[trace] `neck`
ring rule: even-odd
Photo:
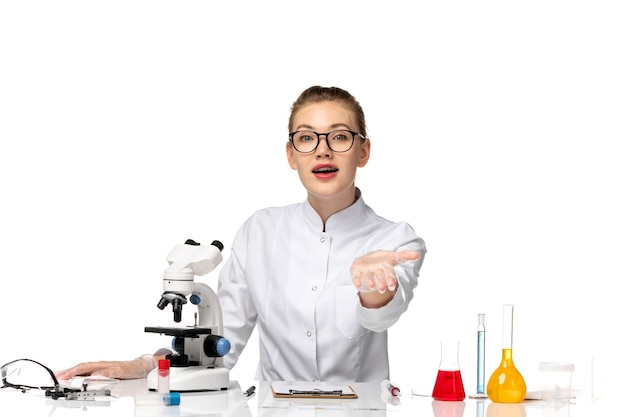
[[[352,205],[357,199],[357,193],[355,187],[353,186],[338,196],[333,196],[332,198],[328,198],[321,196],[309,193],[308,198],[310,204],[320,217],[322,221],[324,232],[325,230],[327,220],[334,214]]]

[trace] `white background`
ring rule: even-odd
[[[356,178],[367,203],[385,218],[409,222],[427,243],[428,251],[414,302],[390,332],[392,379],[411,382],[416,389],[429,394],[436,376],[441,338],[460,340],[460,363],[467,393],[475,391],[476,314],[487,314],[487,379],[500,360],[501,304],[515,303],[514,360],[530,386],[537,385],[537,363],[547,360],[575,361],[574,385],[603,396],[619,382],[625,312],[623,297],[625,233],[624,152],[626,102],[625,13],[620,1],[466,1],[462,2],[338,1],[297,2],[31,1],[0,2],[0,295],[0,363],[27,356],[59,369],[90,359],[130,359],[168,344],[163,336],[143,333],[144,325],[171,325],[171,312],[156,309],[167,252],[189,237],[206,243],[219,238],[228,249],[238,227],[256,209],[302,201],[306,195],[284,155],[289,107],[301,91],[311,85],[340,86],[352,92],[365,108],[373,156]],[[253,339],[230,377],[251,380],[254,375],[258,346]],[[216,288],[216,272],[203,280]]]

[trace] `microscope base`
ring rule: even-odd
[[[228,369],[221,367],[217,367],[213,368],[204,366],[190,366],[188,367],[174,367],[170,368],[170,391],[175,392],[191,392],[212,391],[227,390],[230,384],[229,373]],[[158,387],[158,369],[153,369],[149,374],[147,378],[147,386],[149,390],[156,391]]]

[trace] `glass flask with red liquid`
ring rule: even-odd
[[[465,398],[465,393],[458,361],[459,341],[441,341],[441,359],[436,381],[433,391],[432,396],[435,400],[446,401],[463,401]]]

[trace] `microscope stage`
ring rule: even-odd
[[[199,327],[185,327],[187,328],[179,327],[145,327],[145,332],[157,333],[162,334],[173,336],[188,337],[197,337],[202,334],[212,334],[211,328]]]

